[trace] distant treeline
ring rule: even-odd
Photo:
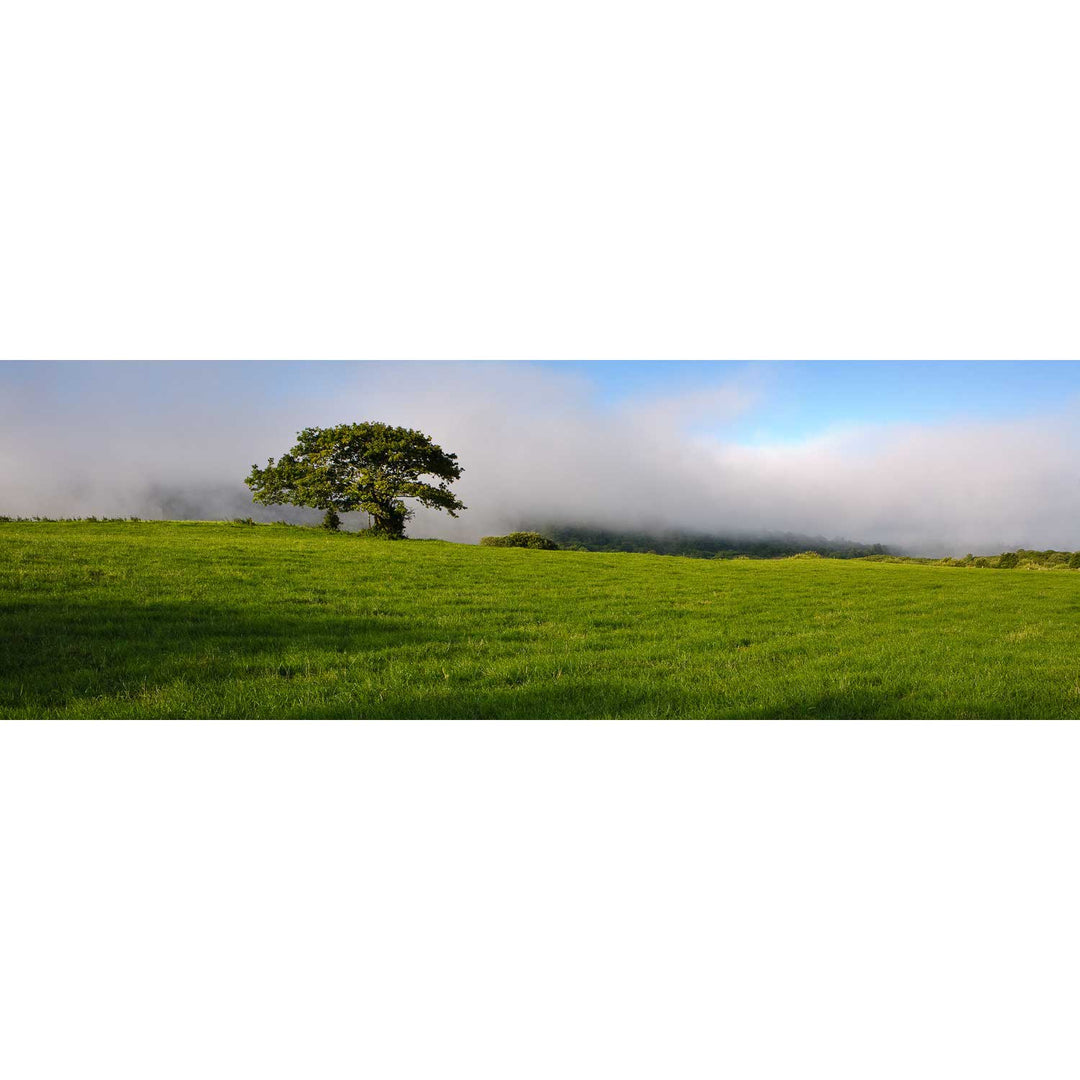
[[[709,559],[819,557],[983,569],[1080,570],[1080,551],[1021,549],[989,555],[938,558],[900,555],[885,546],[781,532],[753,538],[671,531],[656,533],[566,525],[547,525],[535,530],[515,532],[508,535],[483,537],[479,543],[484,546],[517,547],[615,553],[641,553]],[[126,523],[169,524],[159,519],[102,516],[64,517],[0,515],[0,523]],[[246,527],[271,523],[257,522],[251,517],[202,522]],[[271,524],[299,528],[318,527],[283,519]],[[362,529],[349,535],[371,539],[371,530]]]
[[[923,559],[918,561],[935,565],[981,568],[1012,569],[1080,569],[1080,552],[1059,551],[1050,549],[1044,551],[1024,549],[1018,549],[1012,552],[1005,552],[995,556],[975,556],[969,553],[962,558]]]
[[[831,558],[856,558],[894,554],[885,545],[859,543],[847,540],[787,533],[773,533],[751,538],[719,534],[667,531],[660,533],[626,530],[615,530],[573,525],[549,525],[535,530],[555,541],[561,549],[604,552],[636,552],[710,559],[743,557],[758,558],[777,558],[812,552]]]

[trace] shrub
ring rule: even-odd
[[[988,561],[985,557],[978,557],[974,559],[974,566],[980,568],[985,568],[990,565]]]
[[[545,550],[559,550],[559,546],[551,540],[535,532],[515,532],[504,536],[489,536],[481,538],[480,544],[484,546],[517,547]]]
[[[1007,569],[1016,568],[1019,563],[1019,555],[1015,552],[1009,552],[1000,554],[997,565],[1001,569]]]
[[[1070,555],[1067,564],[1069,568],[1076,569],[1080,569],[1080,552],[1075,552]]]
[[[241,518],[237,518],[233,519],[233,523],[237,525],[254,526],[255,522],[251,517]]]

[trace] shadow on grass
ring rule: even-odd
[[[281,604],[272,609],[196,601],[131,604],[104,594],[92,597],[30,599],[0,609],[0,713],[19,716],[52,715],[216,717],[407,718],[662,718],[926,718],[931,705],[910,682],[886,687],[855,686],[832,693],[811,692],[742,703],[718,696],[708,684],[681,686],[673,681],[628,679],[620,666],[555,679],[541,669],[511,685],[503,675],[488,677],[480,663],[451,671],[444,682],[442,665],[463,643],[461,631],[437,626],[413,615],[344,613],[322,604]],[[956,717],[1021,715],[1022,705],[988,702],[985,697],[957,705]],[[1043,715],[1071,715],[1075,709],[1027,704]],[[507,637],[502,662],[519,645]]]
[[[92,602],[33,601],[6,609],[0,616],[0,708],[56,710],[78,699],[127,693],[134,686],[162,686],[176,680],[193,680],[205,691],[211,683],[263,678],[291,679],[303,674],[305,653],[324,661],[335,654],[354,657],[405,646],[423,646],[439,639],[414,618],[342,615],[311,608],[271,612],[191,601],[133,605],[103,597]]]
[[[443,681],[440,658],[462,644],[461,632],[439,628],[413,616],[345,614],[317,606],[282,605],[271,610],[193,601],[134,605],[106,595],[90,598],[29,600],[0,610],[0,712],[12,716],[356,718],[571,718],[647,716],[656,694],[598,679],[528,679],[516,686],[478,676]],[[673,708],[686,705],[681,695],[674,695]],[[393,684],[384,694],[377,688],[383,682]]]
[[[905,692],[892,687],[888,690],[869,689],[804,697],[792,697],[780,702],[773,702],[747,709],[746,719],[863,719],[908,718],[914,715],[910,702],[905,706]]]

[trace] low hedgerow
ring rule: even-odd
[[[551,540],[535,532],[515,532],[504,536],[490,536],[482,537],[479,543],[483,546],[518,547],[545,550],[559,550],[559,546]]]

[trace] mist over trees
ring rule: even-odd
[[[866,544],[843,539],[788,533],[770,533],[757,536],[670,530],[647,531],[614,529],[562,523],[531,527],[554,540],[562,549],[607,552],[637,552],[705,558],[731,558],[742,556],[757,558],[777,558],[811,551],[830,558],[854,558],[898,553],[878,543]]]

